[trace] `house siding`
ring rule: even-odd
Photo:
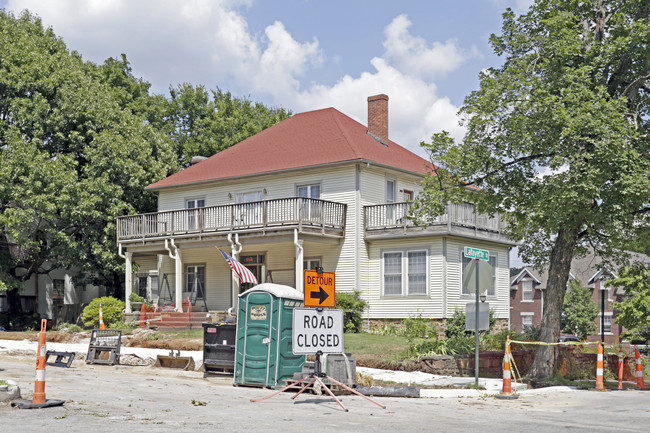
[[[505,319],[509,317],[510,298],[509,289],[509,252],[507,248],[469,239],[463,240],[448,237],[446,258],[447,264],[447,306],[446,317],[451,317],[456,309],[465,310],[466,303],[475,302],[475,295],[462,295],[462,257],[465,245],[488,250],[491,255],[496,254],[497,260],[496,265],[495,296],[488,296],[486,302],[490,303],[490,309],[494,311],[495,317]]]

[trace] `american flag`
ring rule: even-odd
[[[235,259],[222,250],[220,248],[219,250],[229,264],[233,271],[237,274],[239,278],[241,283],[252,283],[257,286],[258,282],[257,279],[253,273]]]

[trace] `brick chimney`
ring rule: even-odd
[[[388,96],[384,94],[378,94],[380,95],[368,96],[368,133],[372,136],[387,144],[388,140]]]

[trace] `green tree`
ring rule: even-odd
[[[627,329],[626,336],[632,340],[643,340],[647,341],[650,336],[650,305],[650,272],[641,265],[635,265],[621,269],[618,278],[610,281],[611,286],[624,288],[626,295],[626,299],[621,302],[617,302],[613,304],[613,308],[618,310],[615,320],[617,324],[621,325]]]
[[[565,296],[561,318],[561,329],[567,332],[575,335],[582,340],[585,340],[589,335],[593,334],[598,330],[594,320],[597,316],[599,311],[598,308],[591,298],[591,292],[588,288],[581,285],[579,281],[572,279],[569,283],[569,288]]]
[[[170,89],[170,97],[163,109],[163,117],[158,119],[160,128],[168,133],[174,143],[180,166],[187,166],[193,156],[211,156],[287,118],[291,113],[281,108],[269,108],[260,103],[254,103],[247,98],[234,97],[230,92],[225,92],[220,89],[208,90],[202,85],[195,86],[186,83]]]
[[[425,224],[430,215],[442,214],[446,202],[472,201],[482,213],[508,212],[507,232],[511,238],[521,241],[520,252],[526,262],[539,267],[548,263],[549,275],[541,327],[541,340],[554,343],[559,338],[561,313],[572,259],[592,245],[599,256],[616,257],[618,248],[635,235],[634,226],[647,225],[650,185],[649,82],[650,78],[650,2],[637,0],[538,0],[521,17],[508,10],[504,13],[501,36],[492,35],[490,42],[496,54],[505,58],[502,66],[485,70],[480,76],[480,87],[466,98],[460,113],[467,129],[463,142],[457,143],[445,132],[433,134],[431,143],[422,144],[439,168],[426,179],[425,191],[414,211]],[[555,360],[551,346],[539,346],[529,376],[546,379],[554,374]]]
[[[117,258],[115,239],[116,217],[125,214],[155,210],[155,196],[144,192],[144,187],[176,170],[175,157],[170,139],[157,131],[143,118],[124,108],[126,103],[116,88],[109,86],[100,66],[82,60],[77,52],[69,52],[61,39],[50,29],[45,29],[39,19],[26,12],[17,17],[0,9],[0,277],[7,292],[11,311],[16,314],[20,311],[17,295],[21,283],[34,275],[48,273],[51,269],[77,266],[93,275],[110,288],[120,287],[123,262]]]

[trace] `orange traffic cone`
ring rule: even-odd
[[[618,361],[618,389],[621,390],[623,389],[623,383],[622,385],[623,380],[624,366],[624,358],[622,349],[622,345],[619,346]]]
[[[645,389],[644,383],[643,368],[640,355],[638,348],[638,346],[635,346],[635,352],[636,370],[636,374],[637,388],[642,390]]]
[[[506,342],[504,354],[503,365],[503,380],[502,393],[494,396],[503,399],[514,399],[518,398],[518,395],[512,393],[511,382],[511,369],[510,362],[512,358],[509,337],[508,335]]]
[[[37,358],[36,369],[35,388],[32,403],[36,403],[41,404],[46,402],[45,393],[45,385],[46,353],[46,330],[47,320],[42,318],[41,325],[41,329],[38,336],[38,341]]]
[[[604,390],[604,372],[603,351],[603,347],[602,342],[599,342],[598,349],[597,360],[596,383],[595,389],[600,390]]]
[[[104,330],[105,328],[105,324],[104,326],[102,307],[102,303],[100,303],[99,310],[99,328],[100,330]]]
[[[22,409],[44,408],[56,406],[60,406],[64,404],[64,400],[45,399],[45,372],[47,356],[46,343],[46,332],[47,320],[42,318],[41,327],[38,338],[35,388],[32,401],[26,400],[13,401],[10,406]]]

